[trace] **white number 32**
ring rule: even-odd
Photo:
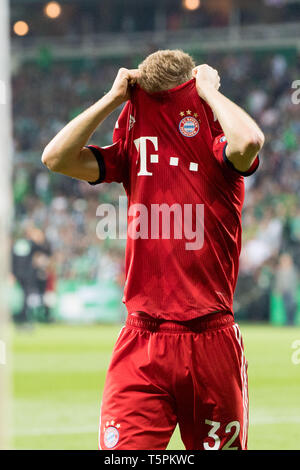
[[[220,447],[220,438],[217,434],[218,429],[220,428],[221,424],[220,422],[213,421],[206,419],[204,422],[212,427],[207,436],[214,440],[214,444],[210,445],[207,441],[203,445],[205,450],[218,450]],[[223,450],[237,450],[237,447],[230,447],[235,440],[238,436],[240,431],[240,425],[239,421],[233,421],[228,423],[225,429],[225,433],[229,434],[234,427],[235,429],[234,433],[226,444],[224,445]]]

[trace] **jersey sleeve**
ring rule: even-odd
[[[93,145],[89,145],[87,146],[93,153],[98,163],[99,169],[99,177],[97,181],[88,183],[91,185],[96,185],[105,182],[109,183],[116,182],[125,184],[127,180],[128,170],[128,160],[126,156],[126,141],[128,133],[127,131],[129,125],[128,121],[130,114],[130,102],[128,101],[123,108],[116,122],[113,134],[113,144],[106,147],[100,147]]]
[[[250,168],[245,172],[240,171],[236,169],[232,163],[226,155],[227,139],[223,132],[214,138],[213,145],[213,153],[216,158],[222,166],[231,171],[233,176],[244,176],[244,177],[252,175],[257,169],[259,165],[259,156],[257,155]]]
[[[253,174],[257,169],[259,165],[259,157],[258,155],[247,172],[242,172],[237,170],[227,157],[226,154],[227,140],[222,128],[217,118],[214,114],[211,108],[204,102],[204,106],[212,138],[212,150],[215,157],[219,162],[224,169],[230,173],[233,177],[244,176],[249,176]]]
[[[126,154],[124,147],[124,141],[120,139],[108,147],[100,147],[93,145],[86,146],[91,150],[95,157],[98,163],[99,169],[99,178],[94,182],[89,182],[90,185],[96,185],[105,182],[107,183],[116,182],[125,184],[127,180],[128,168],[128,162]]]

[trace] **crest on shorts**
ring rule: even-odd
[[[191,109],[186,111],[186,112],[183,111],[179,113],[182,118],[179,123],[179,130],[182,135],[186,137],[193,137],[198,134],[200,127],[200,126],[197,113],[192,113]]]
[[[107,421],[104,427],[104,444],[106,448],[110,449],[116,446],[119,441],[119,432],[120,424],[115,422],[114,420],[110,421]]]

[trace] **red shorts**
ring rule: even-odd
[[[187,450],[247,449],[248,412],[247,364],[244,353],[241,333],[231,314],[218,313],[184,323],[157,320],[130,315],[117,340],[108,371],[102,400],[99,433],[99,449],[162,450],[166,448],[177,423],[179,424],[181,436]]]

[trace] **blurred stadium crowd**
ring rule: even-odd
[[[124,240],[98,240],[96,236],[96,208],[100,202],[112,202],[117,205],[122,188],[114,184],[91,187],[86,183],[50,173],[40,162],[42,150],[59,129],[71,119],[98,99],[108,90],[119,66],[135,67],[141,58],[128,57],[121,60],[114,59],[52,62],[26,63],[13,75],[14,151],[14,176],[13,194],[15,205],[13,241],[12,240],[13,268],[12,280],[18,280],[25,293],[25,299],[15,318],[22,320],[28,319],[31,306],[40,301],[44,308],[44,319],[50,319],[58,284],[64,278],[84,283],[90,280],[110,280],[122,288],[124,281]],[[222,80],[222,92],[247,109],[263,128],[266,138],[259,171],[246,180],[246,197],[243,215],[243,244],[235,309],[242,319],[270,321],[271,295],[280,295],[285,307],[287,324],[295,321],[298,298],[298,274],[300,267],[300,132],[299,107],[292,102],[292,82],[300,77],[300,61],[294,49],[286,51],[199,55],[193,54],[198,63],[206,62],[218,69]],[[109,117],[93,136],[92,142],[101,146],[111,144],[112,131],[120,109]]]
[[[133,0],[100,0],[59,0],[59,5],[64,13],[53,11],[60,17],[59,21],[49,21],[49,14],[40,15],[48,2],[41,0],[11,0],[12,8],[12,21],[22,18],[33,26],[29,33],[29,38],[37,37],[40,42],[41,36],[58,36],[72,39],[76,42],[82,36],[106,32],[121,33],[141,32],[158,30],[177,31],[184,29],[219,27],[226,26],[237,22],[241,25],[252,25],[281,22],[294,22],[300,20],[300,10],[297,1],[285,0],[150,0],[137,1]]]

